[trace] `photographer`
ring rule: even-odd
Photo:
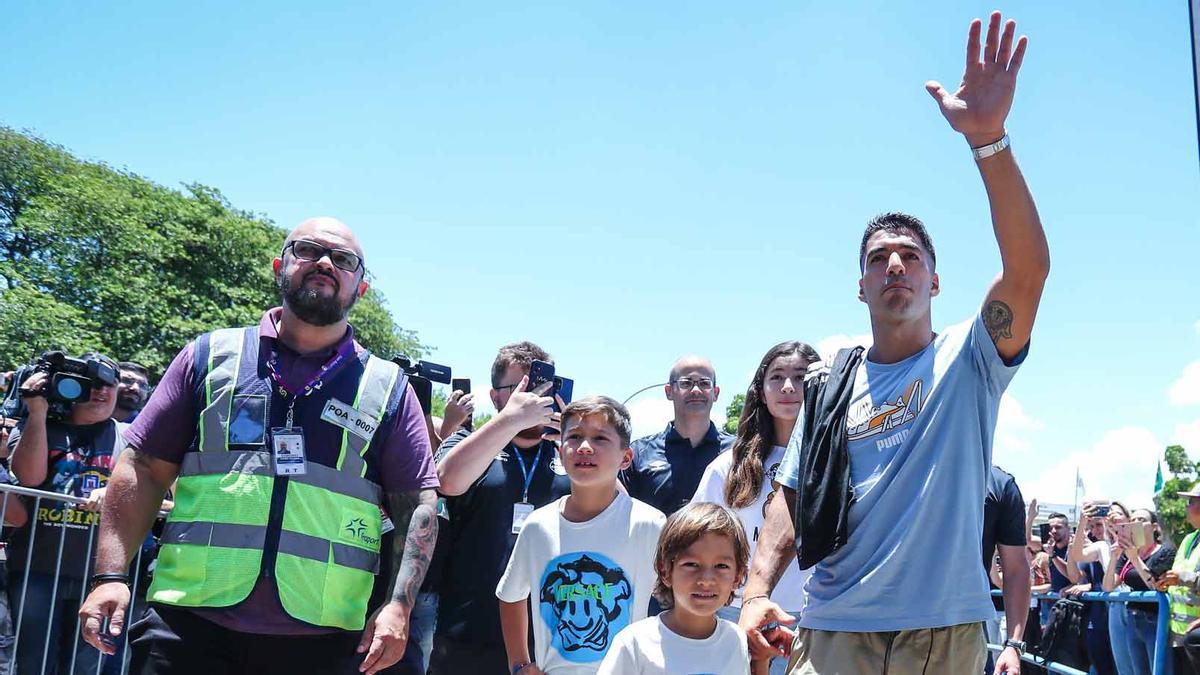
[[[31,526],[15,533],[9,554],[10,572],[9,587],[15,591],[22,587],[22,575],[29,575],[23,598],[19,591],[12,594],[20,626],[17,672],[40,672],[46,639],[58,663],[48,662],[46,673],[67,673],[73,650],[75,616],[88,572],[90,529],[98,520],[104,489],[122,444],[125,425],[112,419],[117,397],[116,386],[117,364],[106,356],[92,353],[80,357],[98,375],[90,381],[90,397],[68,406],[64,415],[61,401],[51,401],[52,370],[40,364],[20,385],[19,392],[26,413],[9,437],[12,471],[21,485],[91,500],[82,506],[46,499],[41,500]],[[82,641],[78,642],[74,673],[96,673],[96,663]],[[119,658],[110,658],[104,672],[120,668]]]

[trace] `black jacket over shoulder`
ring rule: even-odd
[[[797,557],[801,569],[808,569],[844,545],[848,536],[848,516],[852,498],[847,432],[847,417],[856,372],[863,359],[864,347],[839,350],[830,368],[814,372],[805,382],[805,409],[795,510],[793,514]]]

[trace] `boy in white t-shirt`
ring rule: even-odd
[[[716,613],[733,599],[734,590],[742,584],[747,572],[749,548],[745,532],[737,516],[718,504],[703,502],[690,504],[670,517],[662,531],[655,556],[655,568],[659,576],[653,594],[666,609],[662,614],[637,622],[619,634],[600,667],[598,675],[682,675],[686,674],[747,675],[751,668],[746,635],[735,623],[718,617]],[[755,673],[767,672],[766,659],[755,663]]]
[[[662,513],[617,489],[617,474],[632,461],[630,416],[624,406],[609,397],[589,397],[568,405],[562,414],[561,460],[571,482],[571,494],[532,512],[521,513],[522,504],[515,505],[513,526],[521,528],[507,567],[497,587],[501,625],[512,675],[595,673],[618,632],[646,615],[655,578],[653,556],[665,518]],[[530,659],[528,636],[531,596],[537,606],[533,613],[535,657]]]

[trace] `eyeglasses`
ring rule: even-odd
[[[688,391],[696,387],[703,391],[708,391],[712,389],[714,385],[713,380],[708,378],[693,379],[689,378],[679,378],[674,383],[676,387],[682,391]]]
[[[519,384],[518,382],[513,384],[503,385],[496,386],[492,388],[498,392],[502,391],[506,389],[515,389]]]
[[[308,261],[317,261],[327,255],[334,266],[346,271],[355,272],[362,266],[362,259],[352,251],[327,247],[312,241],[304,240],[295,240],[288,243],[283,250],[285,254],[289,248],[297,259]]]

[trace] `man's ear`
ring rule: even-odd
[[[369,284],[366,280],[364,275],[363,279],[358,285],[357,292],[357,296],[360,300],[369,289]]]
[[[931,278],[931,297],[936,297],[940,292],[940,280],[937,274],[935,272]]]
[[[713,401],[717,400],[719,396],[720,390],[719,386],[718,386],[714,384],[713,391]]]
[[[630,447],[626,447],[623,452],[622,462],[619,468],[622,470],[628,469],[631,465],[633,457],[632,449]]]
[[[866,302],[864,287],[864,282],[861,277],[858,282],[858,299],[862,302]]]
[[[489,389],[489,397],[496,411],[499,412],[501,408],[499,401],[499,392],[494,389]]]
[[[283,261],[279,256],[273,259],[272,266],[273,272],[277,277],[281,270],[283,265]]]
[[[665,397],[669,400],[673,400],[672,392],[673,390],[673,384],[668,384],[664,386],[664,391]]]

